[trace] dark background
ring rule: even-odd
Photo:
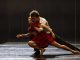
[[[0,0],[0,40],[1,44],[3,42],[13,42],[26,41],[29,39],[20,39],[22,40],[16,39],[15,35],[16,36],[19,33],[27,33],[27,18],[30,11],[34,9],[38,10],[41,16],[45,18],[46,18],[49,23],[50,26],[52,27],[56,34],[60,35],[62,37],[66,40],[71,41],[69,42],[79,43],[80,41],[79,42],[80,36],[79,37],[80,31],[80,16],[79,18],[80,14],[80,10],[79,6],[80,8],[79,0],[33,0],[35,1],[31,0]]]

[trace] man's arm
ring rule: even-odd
[[[53,38],[55,38],[55,34],[54,33],[50,27],[45,25],[42,25],[43,28],[46,29],[52,34]]]
[[[38,28],[39,27],[33,27],[39,32],[43,31],[43,28],[42,27]]]

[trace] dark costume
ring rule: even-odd
[[[57,34],[55,40],[60,44],[65,45],[74,50],[80,51],[80,49],[76,47],[67,41],[66,41],[62,38],[59,36]]]

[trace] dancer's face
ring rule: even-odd
[[[40,18],[38,17],[31,17],[31,21],[34,22],[36,22],[40,20]]]

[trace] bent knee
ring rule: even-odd
[[[29,40],[28,45],[32,47],[37,45],[36,44],[34,41],[30,41]]]
[[[30,44],[34,43],[34,41],[29,41],[28,44]]]
[[[34,44],[34,41],[30,41],[29,40],[28,45],[30,45]]]

